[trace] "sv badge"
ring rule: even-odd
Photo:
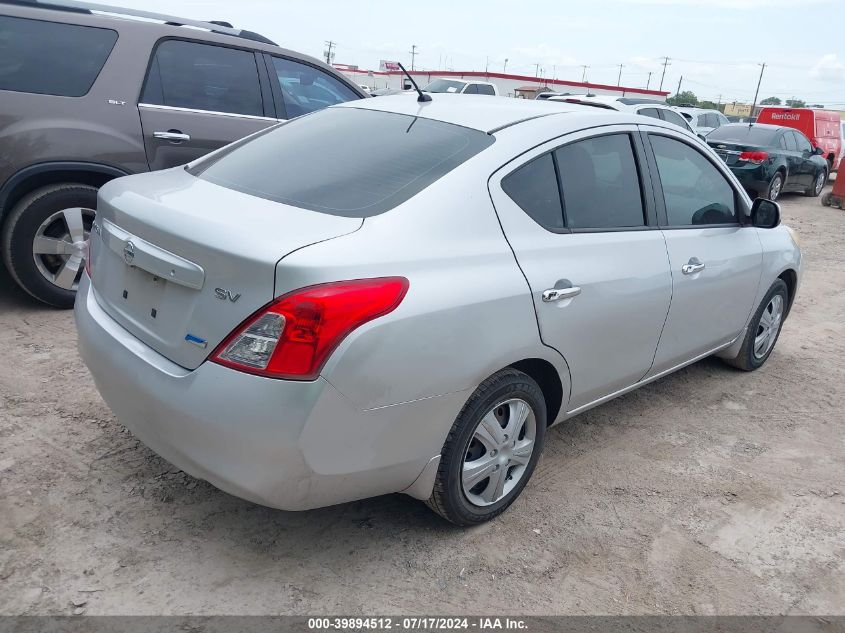
[[[240,293],[233,293],[229,290],[218,287],[214,289],[215,294],[217,299],[224,301],[228,299],[231,303],[237,302],[241,295]]]

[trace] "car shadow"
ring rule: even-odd
[[[0,312],[13,311],[19,311],[35,309],[54,311],[55,309],[40,302],[19,287],[10,276],[4,265],[0,264]]]

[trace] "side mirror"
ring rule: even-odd
[[[780,207],[776,202],[763,198],[758,198],[754,200],[751,209],[751,224],[758,228],[770,229],[777,227],[780,223]]]
[[[813,154],[816,155],[823,155],[824,151],[821,147],[816,146],[813,151]]]

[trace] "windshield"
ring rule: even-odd
[[[466,85],[466,82],[454,80],[440,79],[436,79],[421,89],[424,91],[432,93],[460,93]]]
[[[707,141],[724,141],[749,144],[762,145],[771,145],[778,130],[775,128],[767,128],[750,125],[724,125],[714,130],[707,135]]]
[[[382,213],[404,202],[494,142],[493,137],[483,132],[438,121],[399,114],[355,108],[328,108],[296,119],[258,135],[190,168],[188,173],[226,188],[302,208],[339,216],[364,218]]]

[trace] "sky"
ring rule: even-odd
[[[845,0],[521,0],[427,0],[423,2],[334,0],[112,0],[112,4],[204,20],[227,20],[237,27],[259,32],[287,48],[323,58],[327,39],[335,42],[335,62],[377,70],[380,60],[400,61],[410,67],[412,44],[417,46],[415,68],[504,71],[519,74],[580,81],[584,75],[590,82],[616,85],[622,63],[622,86],[660,88],[664,57],[670,57],[662,88],[674,94],[681,79],[681,90],[691,90],[701,99],[748,102],[752,101],[762,64],[766,62],[759,99],[775,95],[783,100],[794,97],[845,111]]]

